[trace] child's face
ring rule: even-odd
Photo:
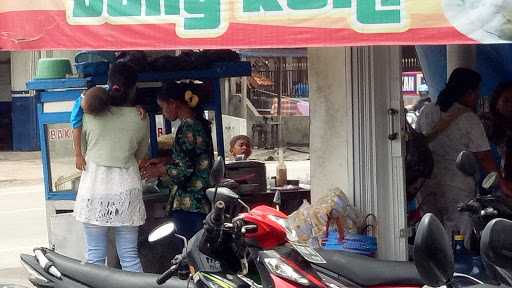
[[[232,156],[235,157],[239,155],[244,155],[246,159],[250,156],[252,152],[252,148],[251,143],[246,140],[242,140],[244,139],[237,141],[231,150]]]

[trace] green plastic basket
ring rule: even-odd
[[[35,79],[55,79],[66,78],[66,75],[72,74],[71,63],[69,59],[57,58],[41,58],[38,63],[36,75]]]

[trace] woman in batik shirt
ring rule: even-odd
[[[213,150],[211,132],[211,123],[204,116],[203,102],[197,85],[170,82],[163,87],[158,97],[158,103],[162,110],[163,117],[171,121],[181,120],[177,130],[175,140],[171,148],[169,157],[162,159],[155,159],[150,161],[142,167],[142,174],[145,179],[159,177],[165,183],[169,185],[170,191],[169,208],[171,219],[176,224],[177,232],[189,239],[202,227],[203,221],[210,209],[210,204],[205,194],[209,184],[209,174],[213,161]]]

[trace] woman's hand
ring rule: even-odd
[[[75,159],[76,169],[81,170],[79,171],[84,171],[86,166],[86,162],[85,159],[82,154],[77,154],[79,155],[75,155]]]
[[[151,165],[147,165],[141,169],[141,175],[143,179],[145,179],[158,178],[166,175],[167,173],[166,167],[164,163],[158,163],[160,164]]]
[[[141,160],[139,164],[139,169],[142,170],[146,167],[156,165],[165,164],[169,163],[169,158],[162,157],[160,158],[155,158],[147,160]]]
[[[139,105],[135,107],[137,108],[136,109],[138,113],[141,120],[145,120],[147,118],[147,114],[143,107]]]

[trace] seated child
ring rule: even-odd
[[[233,159],[236,160],[245,160],[249,158],[251,156],[252,152],[252,146],[251,141],[249,137],[245,135],[240,135],[233,137],[230,142],[230,153]]]

